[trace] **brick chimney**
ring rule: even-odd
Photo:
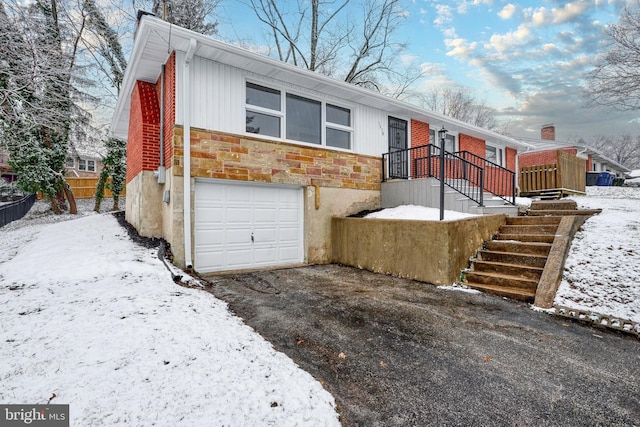
[[[555,126],[552,124],[546,124],[548,125],[543,125],[541,131],[541,139],[545,140],[554,141],[555,141]]]

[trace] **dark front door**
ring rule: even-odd
[[[397,178],[408,179],[408,160],[407,121],[389,116],[388,131],[389,141],[389,178]]]

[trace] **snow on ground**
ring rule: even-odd
[[[414,220],[440,220],[439,208],[430,208],[422,206],[410,205],[404,205],[394,208],[387,208],[380,211],[368,214],[365,218],[391,219]],[[456,211],[444,210],[444,220],[456,220],[475,216],[476,215],[457,212]]]
[[[640,322],[640,282],[637,275],[640,270],[640,187],[587,187],[587,196],[574,196],[579,208],[592,209],[603,209],[601,214],[589,218],[574,238],[565,266],[564,276],[555,299],[554,304],[585,311]]]
[[[155,249],[148,249],[134,244],[112,215],[87,212],[79,216],[53,216],[42,212],[47,206],[38,201],[26,218],[9,224],[0,231],[0,334],[0,403],[70,404],[71,426],[149,425],[164,426],[189,425],[264,426],[339,425],[334,399],[320,384],[228,311],[226,304],[202,290],[184,288],[174,284],[168,271],[157,257]]]

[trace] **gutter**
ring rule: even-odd
[[[161,68],[160,88],[160,124],[159,135],[160,139],[159,150],[159,164],[157,172],[158,184],[165,184],[166,180],[165,157],[164,159],[165,141],[164,123],[165,109],[165,69],[166,65],[164,63]]]
[[[183,181],[184,186],[183,191],[184,202],[183,200],[184,245],[185,259],[185,265],[187,269],[192,269],[192,236],[191,213],[191,188],[190,143],[190,87],[190,65],[195,53],[197,46],[197,41],[192,37],[189,42],[189,46],[184,59],[183,68],[183,135],[184,156]]]

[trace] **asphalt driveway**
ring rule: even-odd
[[[431,285],[337,265],[325,265],[240,274],[209,276],[210,292],[229,303],[232,310],[274,345],[320,381],[336,399],[343,426],[640,426],[640,340],[633,337],[532,311],[527,305],[487,295],[439,289]]]

